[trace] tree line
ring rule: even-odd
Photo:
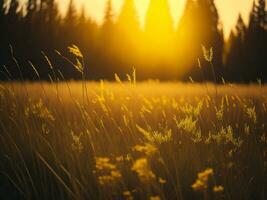
[[[196,81],[200,81],[227,80],[235,82],[247,82],[259,80],[267,81],[267,62],[265,57],[267,50],[267,16],[265,0],[254,1],[250,13],[249,23],[245,24],[240,14],[235,27],[231,32],[229,39],[225,41],[223,29],[214,0],[187,0],[183,14],[175,29],[167,0],[151,0],[146,14],[144,27],[142,27],[135,7],[134,0],[125,0],[119,15],[115,18],[111,0],[107,0],[103,22],[100,26],[91,17],[87,15],[84,7],[79,11],[73,1],[69,0],[68,9],[63,17],[56,0],[29,0],[21,6],[19,0],[0,0],[0,50],[1,80],[9,79],[16,80],[24,79],[31,80],[37,79],[32,66],[38,71],[40,79],[47,80],[53,76],[68,79],[81,79],[80,75],[63,56],[75,61],[72,55],[67,51],[67,47],[73,44],[77,45],[83,54],[85,66],[85,77],[92,80],[107,79],[114,79],[114,72],[122,76],[130,72],[135,68],[139,79],[186,80],[190,77]],[[212,62],[216,78],[210,66],[203,57],[202,46],[208,48],[212,47],[213,58]],[[53,66],[53,73],[50,67]]]

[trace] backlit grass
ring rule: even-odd
[[[102,82],[88,83],[71,82],[51,83],[2,83],[0,89],[0,199],[152,199],[267,199],[267,193],[267,88],[262,85],[236,85],[226,84],[215,87],[211,84],[191,84],[150,82],[136,83],[135,79],[128,75],[128,82],[123,82],[116,76],[117,83]]]

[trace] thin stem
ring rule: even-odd
[[[212,69],[213,77],[214,78],[215,90],[216,93],[215,100],[217,106],[218,91],[217,88],[217,81],[215,72],[213,63],[212,62],[211,60],[210,62],[209,62]]]

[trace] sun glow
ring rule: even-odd
[[[253,1],[249,0],[234,0],[236,1],[228,0],[223,1],[219,0],[215,0],[220,16],[224,25],[224,30],[227,36],[229,34],[230,30],[234,25],[236,21],[238,14],[241,13],[247,23],[248,20],[249,11]],[[85,5],[86,9],[91,16],[99,23],[101,23],[103,18],[103,14],[105,6],[106,0],[75,0],[80,5]],[[170,10],[172,17],[176,26],[183,12],[186,0],[169,0]],[[135,0],[135,4],[140,18],[141,25],[144,25],[145,18],[147,9],[149,4],[149,0]],[[117,16],[123,4],[123,0],[114,0],[112,1],[115,14]],[[65,10],[68,4],[69,0],[58,0],[63,11]],[[20,1],[26,1],[22,0]]]
[[[94,1],[82,0],[76,0],[76,1],[79,6],[84,5],[85,5],[86,9],[91,16],[99,23],[102,23],[104,10],[105,8],[106,0],[98,0]],[[175,23],[176,25],[178,21],[178,20],[182,14],[184,7],[185,1],[183,0],[171,0],[169,1],[170,7],[170,11]],[[149,4],[150,0],[134,0],[135,6],[137,8],[138,16],[140,20],[141,25],[143,26],[144,24],[146,14]],[[117,16],[121,9],[123,5],[124,0],[113,0],[112,3],[114,11],[115,17]],[[69,1],[57,0],[60,2],[62,10],[66,10]]]
[[[236,22],[235,18],[240,12],[247,15],[251,4],[250,0],[236,0],[233,4],[228,0],[223,2],[218,0],[210,1],[168,0],[110,0],[108,5],[106,0],[72,0],[77,6],[76,15],[83,4],[88,15],[100,25],[104,23],[103,29],[95,32],[96,47],[100,52],[98,56],[105,58],[100,65],[109,65],[114,63],[114,70],[122,68],[126,72],[130,71],[123,66],[132,65],[146,77],[146,72],[152,78],[161,77],[165,77],[164,73],[173,75],[175,77],[182,76],[188,72],[197,65],[197,59],[202,57],[201,43],[208,47],[213,47],[216,55],[222,55],[223,47],[223,37],[228,35],[232,27]],[[64,13],[68,7],[70,0],[58,0],[61,13]],[[220,62],[222,57],[214,56],[214,60]],[[105,14],[109,13],[109,19],[105,18]],[[222,29],[220,28],[222,23],[226,26]],[[105,25],[107,21],[109,22],[107,28]],[[87,30],[84,36],[87,37]],[[114,60],[118,61],[115,64]],[[217,15],[217,9],[219,16]]]
[[[171,61],[175,58],[174,51],[174,45],[173,47],[174,39],[174,33],[175,35],[174,28],[175,24],[172,17],[170,13],[170,7],[167,0],[151,0],[146,13],[145,17],[145,21],[144,28],[145,32],[143,44],[139,46],[146,51],[146,60],[151,63],[155,66],[155,62],[159,64],[166,63]],[[167,64],[170,65],[170,63]]]

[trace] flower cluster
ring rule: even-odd
[[[152,171],[150,167],[147,159],[145,158],[139,158],[141,159],[137,159],[134,163],[132,167],[132,170],[136,172],[138,175],[139,179],[143,182],[148,182],[154,180],[156,177],[154,173]]]
[[[215,193],[219,193],[224,191],[224,187],[220,185],[217,186],[216,184],[213,188],[213,192]]]
[[[137,145],[133,147],[133,150],[138,152],[146,154],[148,156],[150,156],[156,153],[157,152],[157,148],[155,146],[148,143],[144,144],[146,145]]]
[[[95,171],[99,174],[98,179],[98,183],[101,185],[110,185],[115,182],[119,180],[122,176],[120,172],[115,165],[111,163],[109,158],[105,157],[97,157],[96,160],[96,166],[95,166],[97,171]]]
[[[84,148],[82,143],[81,141],[81,137],[83,133],[82,133],[79,135],[75,134],[72,130],[71,132],[72,140],[72,144],[71,146],[73,151],[81,153],[82,152]]]
[[[171,141],[172,137],[172,131],[171,129],[167,130],[163,133],[161,133],[157,131],[147,131],[140,127],[141,126],[136,125],[137,128],[139,132],[141,132],[144,136],[149,142],[154,143],[160,144],[165,143]]]
[[[44,120],[51,121],[55,121],[55,119],[52,113],[44,104],[41,98],[37,103],[33,103],[30,99],[30,103],[28,107],[26,107],[25,112],[26,117],[31,117],[38,118]]]
[[[205,171],[198,173],[198,177],[196,181],[195,181],[191,187],[194,189],[192,190],[199,191],[206,190],[208,187],[208,183],[209,177],[213,175],[213,169],[211,168],[207,168]]]

